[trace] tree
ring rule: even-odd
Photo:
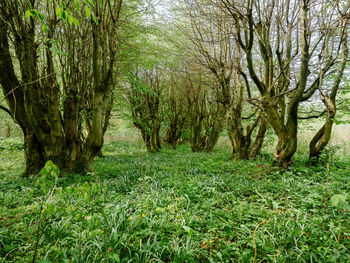
[[[340,62],[336,71],[336,76],[332,80],[332,84],[328,82],[326,86],[332,85],[331,90],[329,95],[327,91],[323,91],[322,87],[325,81],[324,76],[323,69],[320,67],[321,72],[318,85],[319,93],[322,101],[326,108],[326,119],[324,124],[318,131],[314,136],[310,142],[309,147],[309,164],[316,164],[322,152],[327,145],[331,137],[332,129],[336,115],[336,99],[340,85],[345,69],[348,57],[349,52],[347,44],[348,38],[348,30],[347,26],[348,22],[344,14],[342,14],[341,19],[336,22],[341,25],[329,30],[326,44],[327,48],[323,51],[327,54],[325,54],[328,58],[332,57],[332,60],[336,60],[338,58],[332,56],[337,56],[338,54],[334,55],[329,52],[331,46],[332,50],[334,47],[329,44],[330,40],[334,46],[337,42],[334,39],[331,41],[332,36],[334,38],[340,39],[340,44],[342,49]],[[338,31],[338,34],[337,34],[333,31]]]
[[[260,151],[266,129],[264,118],[257,118],[253,125],[244,125],[242,115],[245,111],[244,107],[248,99],[252,100],[252,88],[250,83],[244,70],[244,63],[241,58],[241,48],[236,42],[232,34],[232,24],[230,18],[222,7],[215,1],[207,0],[209,1],[186,1],[187,7],[184,12],[189,18],[191,25],[191,32],[187,33],[198,53],[195,56],[196,61],[208,70],[216,81],[214,87],[217,102],[221,104],[221,109],[218,118],[219,122],[226,118],[227,122],[228,133],[232,146],[233,152],[232,156],[242,159],[246,159],[256,156]],[[252,134],[261,122],[259,140],[255,140],[252,144]],[[257,107],[251,104],[248,108]],[[251,153],[251,148],[256,149]],[[225,127],[221,124],[221,128]],[[217,135],[220,133],[212,133]]]
[[[332,25],[331,21],[335,16],[319,15],[332,10],[325,1],[313,1],[309,0],[295,1],[291,0],[279,1],[267,1],[251,0],[244,2],[233,2],[225,0],[215,1],[222,6],[230,16],[235,29],[234,34],[237,42],[245,53],[245,58],[250,77],[260,92],[261,98],[258,102],[260,107],[264,110],[266,118],[278,137],[278,144],[275,151],[275,159],[280,167],[287,167],[291,162],[292,157],[297,149],[298,117],[298,110],[301,103],[311,98],[317,89],[317,84],[320,79],[320,73],[312,66],[312,62],[319,59],[325,62],[322,66],[322,73],[327,72],[336,61],[327,59],[327,55],[324,51],[327,47],[327,28]],[[318,28],[318,24],[323,25]]]
[[[155,67],[151,70],[145,69],[141,69],[136,73],[131,72],[129,76],[128,86],[126,90],[126,97],[131,109],[132,115],[132,119],[136,128],[140,130],[148,152],[152,153],[159,152],[161,147],[160,138],[160,130],[162,118],[160,110],[160,99],[164,89],[161,71],[160,69]]]
[[[0,25],[0,82],[14,121],[20,125],[24,134],[25,146],[26,168],[24,175],[30,175],[38,172],[47,160],[51,160],[62,169],[68,169],[80,172],[86,171],[92,160],[100,150],[103,144],[104,127],[108,124],[108,112],[114,85],[113,80],[113,71],[116,58],[117,29],[122,7],[122,1],[105,0],[101,1],[77,1],[75,3],[53,0],[42,6],[40,1],[12,1],[6,0],[1,2],[0,7],[1,20]],[[83,100],[88,100],[92,108],[90,128],[83,143],[78,143],[82,138],[81,123],[78,117],[84,108],[78,102],[80,90],[89,90],[91,95]],[[76,44],[84,45],[92,55],[86,57],[83,64],[75,55],[80,47]],[[15,61],[11,53],[12,47],[15,51],[15,59],[19,63],[20,77],[14,68]],[[63,112],[61,111],[62,90],[65,94]],[[63,50],[57,50],[57,35]],[[57,59],[61,60],[62,71],[57,66]],[[89,74],[91,74],[93,80],[89,89]],[[67,27],[66,22],[72,25]]]
[[[222,104],[216,99],[217,95],[212,87],[216,84],[206,70],[201,66],[197,64],[191,64],[187,62],[188,68],[184,68],[184,84],[186,91],[187,101],[189,110],[188,125],[190,144],[193,152],[198,152],[203,151],[208,152],[212,151],[217,141],[225,123],[225,116],[222,114],[223,108]]]
[[[168,89],[166,89],[165,106],[165,111],[167,118],[168,126],[164,141],[168,144],[169,148],[174,149],[175,151],[178,140],[180,139],[188,119],[190,109],[188,103],[188,94],[186,88],[185,81],[186,81],[181,72],[175,72],[171,73],[168,85]]]

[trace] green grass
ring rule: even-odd
[[[164,149],[160,154],[149,155],[132,144],[122,143],[111,143],[104,147],[104,157],[96,160],[92,167],[93,171],[86,176],[64,175],[49,190],[43,191],[40,185],[35,184],[35,178],[21,179],[19,175],[23,169],[22,153],[12,142],[11,147],[0,147],[0,262],[31,262],[37,245],[37,262],[253,262],[255,250],[253,235],[257,226],[255,241],[257,248],[256,262],[350,262],[350,216],[348,210],[332,205],[330,198],[336,194],[346,195],[349,204],[350,182],[350,162],[336,160],[331,163],[327,184],[327,169],[323,167],[309,168],[304,166],[305,161],[302,156],[296,159],[295,166],[282,173],[270,167],[269,155],[264,159],[252,161],[229,161],[229,149],[208,154],[191,152],[188,146],[181,146],[175,151]],[[40,217],[41,204],[43,209]]]

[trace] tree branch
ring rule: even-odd
[[[5,107],[1,105],[0,104],[0,109],[4,111],[10,115],[12,119],[13,116],[11,111]]]
[[[311,119],[315,119],[320,117],[324,115],[327,111],[328,110],[325,110],[323,111],[318,114],[307,116],[298,116],[298,119],[305,120]]]

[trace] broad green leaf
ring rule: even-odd
[[[35,12],[38,17],[41,21],[44,21],[45,18],[43,14],[35,10]]]
[[[59,18],[63,18],[63,15],[64,11],[62,7],[58,6],[57,8],[56,6],[56,14]]]
[[[68,22],[72,25],[79,26],[80,24],[78,20],[74,17],[70,15],[68,15]]]
[[[80,23],[77,18],[73,17],[72,16],[73,22],[73,23],[75,26],[79,26],[80,24]]]
[[[183,226],[183,228],[186,232],[190,234],[190,235],[193,234],[193,229],[187,226]]]

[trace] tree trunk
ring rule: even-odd
[[[278,166],[282,168],[282,169],[286,168],[292,164],[292,158],[297,148],[297,109],[298,105],[295,104],[292,111],[290,111],[288,120],[285,126],[283,122],[280,117],[278,111],[272,107],[269,102],[265,102],[264,108],[266,113],[266,118],[278,137],[278,143],[275,150],[274,156],[274,160],[273,164]]]
[[[204,151],[207,152],[212,152],[219,138],[220,132],[223,129],[219,128],[221,129],[216,129],[212,130],[210,134],[208,134],[206,138],[205,143]]]
[[[170,149],[176,150],[176,147],[177,143],[181,136],[183,127],[184,120],[181,121],[183,122],[177,123],[179,122],[176,117],[174,120],[170,120],[170,123],[166,134],[165,141],[168,145]]]
[[[323,97],[324,102],[327,107],[327,117],[325,123],[322,127],[316,134],[311,141],[309,145],[309,157],[308,164],[311,165],[315,165],[318,163],[320,155],[330,140],[332,131],[333,124],[333,120],[336,115],[336,108],[334,102],[328,97]]]
[[[198,116],[197,116],[192,124],[190,128],[190,142],[191,148],[193,152],[202,152],[205,146],[205,137],[203,137],[201,133],[202,127],[202,118]]]
[[[247,125],[245,129],[244,129],[241,116],[242,112],[241,105],[236,106],[238,107],[233,107],[227,121],[228,133],[231,142],[232,148],[232,159],[240,159],[247,160],[255,157],[259,154],[263,144],[267,128],[266,120],[264,119],[263,112],[259,114],[251,125]],[[260,122],[259,129],[256,136],[254,143],[252,145],[252,136],[254,131]]]
[[[42,147],[37,138],[34,132],[30,131],[28,132],[24,132],[24,144],[25,166],[25,170],[23,174],[23,177],[27,177],[31,175],[37,175],[44,166],[45,164]]]
[[[260,124],[259,129],[252,147],[250,153],[250,157],[252,158],[256,158],[260,153],[263,146],[264,141],[268,126],[266,119],[263,116],[261,120],[260,119]]]
[[[277,146],[275,150],[274,159],[274,164],[278,165],[280,168],[284,169],[292,165],[292,158],[297,148],[297,136],[293,134],[283,134],[285,135],[280,135],[279,141]]]
[[[175,150],[176,150],[176,146],[177,142],[178,139],[176,135],[177,135],[176,129],[176,125],[173,125],[171,122],[167,131],[166,136],[164,141],[167,143],[169,148]]]
[[[159,135],[160,127],[159,125],[152,125],[152,127],[151,131],[148,132],[144,127],[140,126],[139,127],[140,131],[141,129],[141,133],[144,143],[145,141],[146,148],[148,153],[156,153],[160,151],[161,147],[160,143],[160,139]]]
[[[115,31],[123,1],[119,1],[117,8],[103,12],[96,16],[99,22],[87,21],[86,28],[92,35],[92,58],[84,58],[86,69],[74,60],[78,51],[74,50],[75,40],[68,44],[69,59],[62,64],[73,66],[61,70],[65,93],[68,97],[64,106],[64,120],[61,115],[61,92],[56,76],[52,46],[52,41],[41,41],[44,37],[50,40],[55,38],[56,27],[60,22],[56,15],[47,21],[48,30],[45,32],[38,30],[37,20],[32,16],[24,21],[22,11],[36,8],[39,3],[23,2],[13,3],[9,1],[6,9],[2,4],[0,24],[0,82],[14,122],[19,124],[24,134],[26,164],[25,175],[29,175],[38,171],[42,168],[46,161],[51,160],[62,170],[74,168],[80,172],[85,172],[103,144],[103,136],[108,125],[110,115],[113,80],[113,72],[117,43]],[[84,147],[82,147],[81,121],[79,114],[82,110],[77,100],[78,87],[86,91],[86,82],[91,70],[93,75],[93,83],[91,93],[92,116],[91,125]],[[13,46],[18,60],[22,83],[20,83],[15,73],[9,45],[10,37],[13,41]],[[59,40],[68,41],[71,34],[63,35],[65,28],[60,27],[60,35],[66,37]],[[93,2],[95,10],[103,11],[98,1]],[[67,78],[70,79],[67,89],[65,85]],[[102,16],[110,18],[103,21]],[[84,35],[81,40],[87,40]],[[112,12],[116,13],[114,18]],[[12,24],[12,20],[17,22]],[[6,29],[11,26],[11,30]],[[80,74],[84,77],[76,76]]]
[[[23,132],[24,140],[25,172],[24,170],[23,176],[27,176],[37,174],[44,165],[44,158],[41,145],[33,129],[28,121],[24,101],[24,95],[23,88],[19,82],[15,74],[12,60],[9,49],[9,45],[7,35],[7,29],[5,24],[0,18],[0,81],[6,101],[12,114],[13,121],[18,124]]]
[[[86,173],[92,161],[101,149],[103,145],[103,135],[104,118],[103,120],[105,104],[104,103],[104,92],[100,90],[94,94],[93,101],[92,117],[91,128],[87,138],[81,154],[74,163],[72,168],[74,172],[82,173]]]

